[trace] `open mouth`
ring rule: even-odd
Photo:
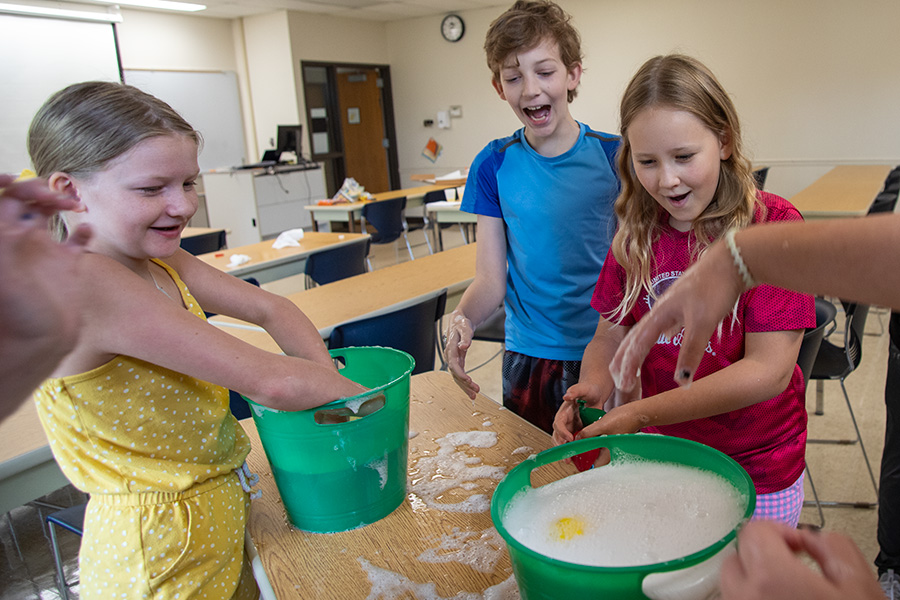
[[[668,198],[671,203],[675,205],[680,205],[684,203],[689,195],[690,192],[675,196],[669,196]]]
[[[532,121],[536,123],[544,122],[549,119],[551,109],[550,105],[543,105],[535,107],[527,107],[523,110],[526,116]]]
[[[151,227],[151,229],[164,233],[175,233],[181,231],[181,225],[173,225],[169,226],[161,226]]]

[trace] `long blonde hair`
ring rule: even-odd
[[[718,185],[712,201],[699,217],[693,221],[691,228],[696,244],[692,251],[692,260],[696,260],[709,244],[729,229],[746,227],[753,222],[755,211],[765,209],[758,200],[750,162],[744,155],[738,116],[730,97],[707,67],[695,59],[683,55],[674,54],[651,58],[636,73],[627,87],[620,106],[622,144],[619,151],[618,164],[623,189],[614,204],[619,226],[612,243],[613,256],[626,270],[626,283],[622,301],[613,313],[617,322],[633,309],[643,289],[656,298],[650,282],[655,263],[652,245],[659,238],[666,213],[642,186],[633,171],[632,150],[628,139],[629,127],[638,114],[649,107],[664,106],[687,112],[695,116],[720,139],[731,143],[731,155],[721,163]]]

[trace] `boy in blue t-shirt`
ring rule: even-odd
[[[493,141],[478,154],[470,169],[462,205],[464,211],[477,214],[478,241],[476,277],[449,318],[445,344],[450,370],[459,386],[473,399],[479,388],[465,372],[465,358],[475,329],[504,302],[506,349],[503,361],[503,405],[548,432],[566,389],[578,381],[582,355],[597,326],[597,314],[590,311],[590,299],[615,229],[613,203],[619,191],[613,160],[620,141],[617,136],[596,132],[572,118],[568,105],[575,97],[582,72],[580,38],[563,9],[548,0],[520,0],[491,24],[484,44],[495,90],[509,105],[525,127],[508,137]]]

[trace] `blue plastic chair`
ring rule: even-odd
[[[447,292],[445,288],[438,293],[413,300],[408,304],[380,315],[369,317],[339,325],[333,329],[329,338],[329,348],[334,349],[355,346],[378,346],[394,348],[409,353],[415,360],[414,374],[430,371],[434,370],[439,338],[438,324],[444,313],[446,302]]]
[[[219,230],[188,237],[182,237],[180,244],[183,249],[194,255],[203,254],[220,250],[226,247],[226,234],[225,230]]]
[[[316,285],[322,285],[367,272],[367,265],[366,261],[370,248],[371,238],[367,238],[329,250],[312,254],[306,260],[305,269],[307,289]]]
[[[396,199],[375,201],[367,203],[363,206],[361,213],[361,225],[362,233],[371,233],[371,244],[386,244],[395,242],[402,236],[406,244],[411,260],[415,260],[407,235],[408,226],[404,216],[404,212],[406,205],[406,196]],[[372,232],[367,229],[368,223],[378,231]]]

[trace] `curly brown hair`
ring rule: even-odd
[[[512,54],[535,48],[545,40],[552,40],[558,45],[563,63],[568,71],[582,62],[581,39],[579,33],[571,23],[571,16],[551,0],[518,0],[514,5],[492,22],[487,33],[484,45],[488,67],[491,71],[495,82],[500,82],[500,72],[506,59]],[[577,96],[577,88],[569,91],[567,97],[569,103]]]

